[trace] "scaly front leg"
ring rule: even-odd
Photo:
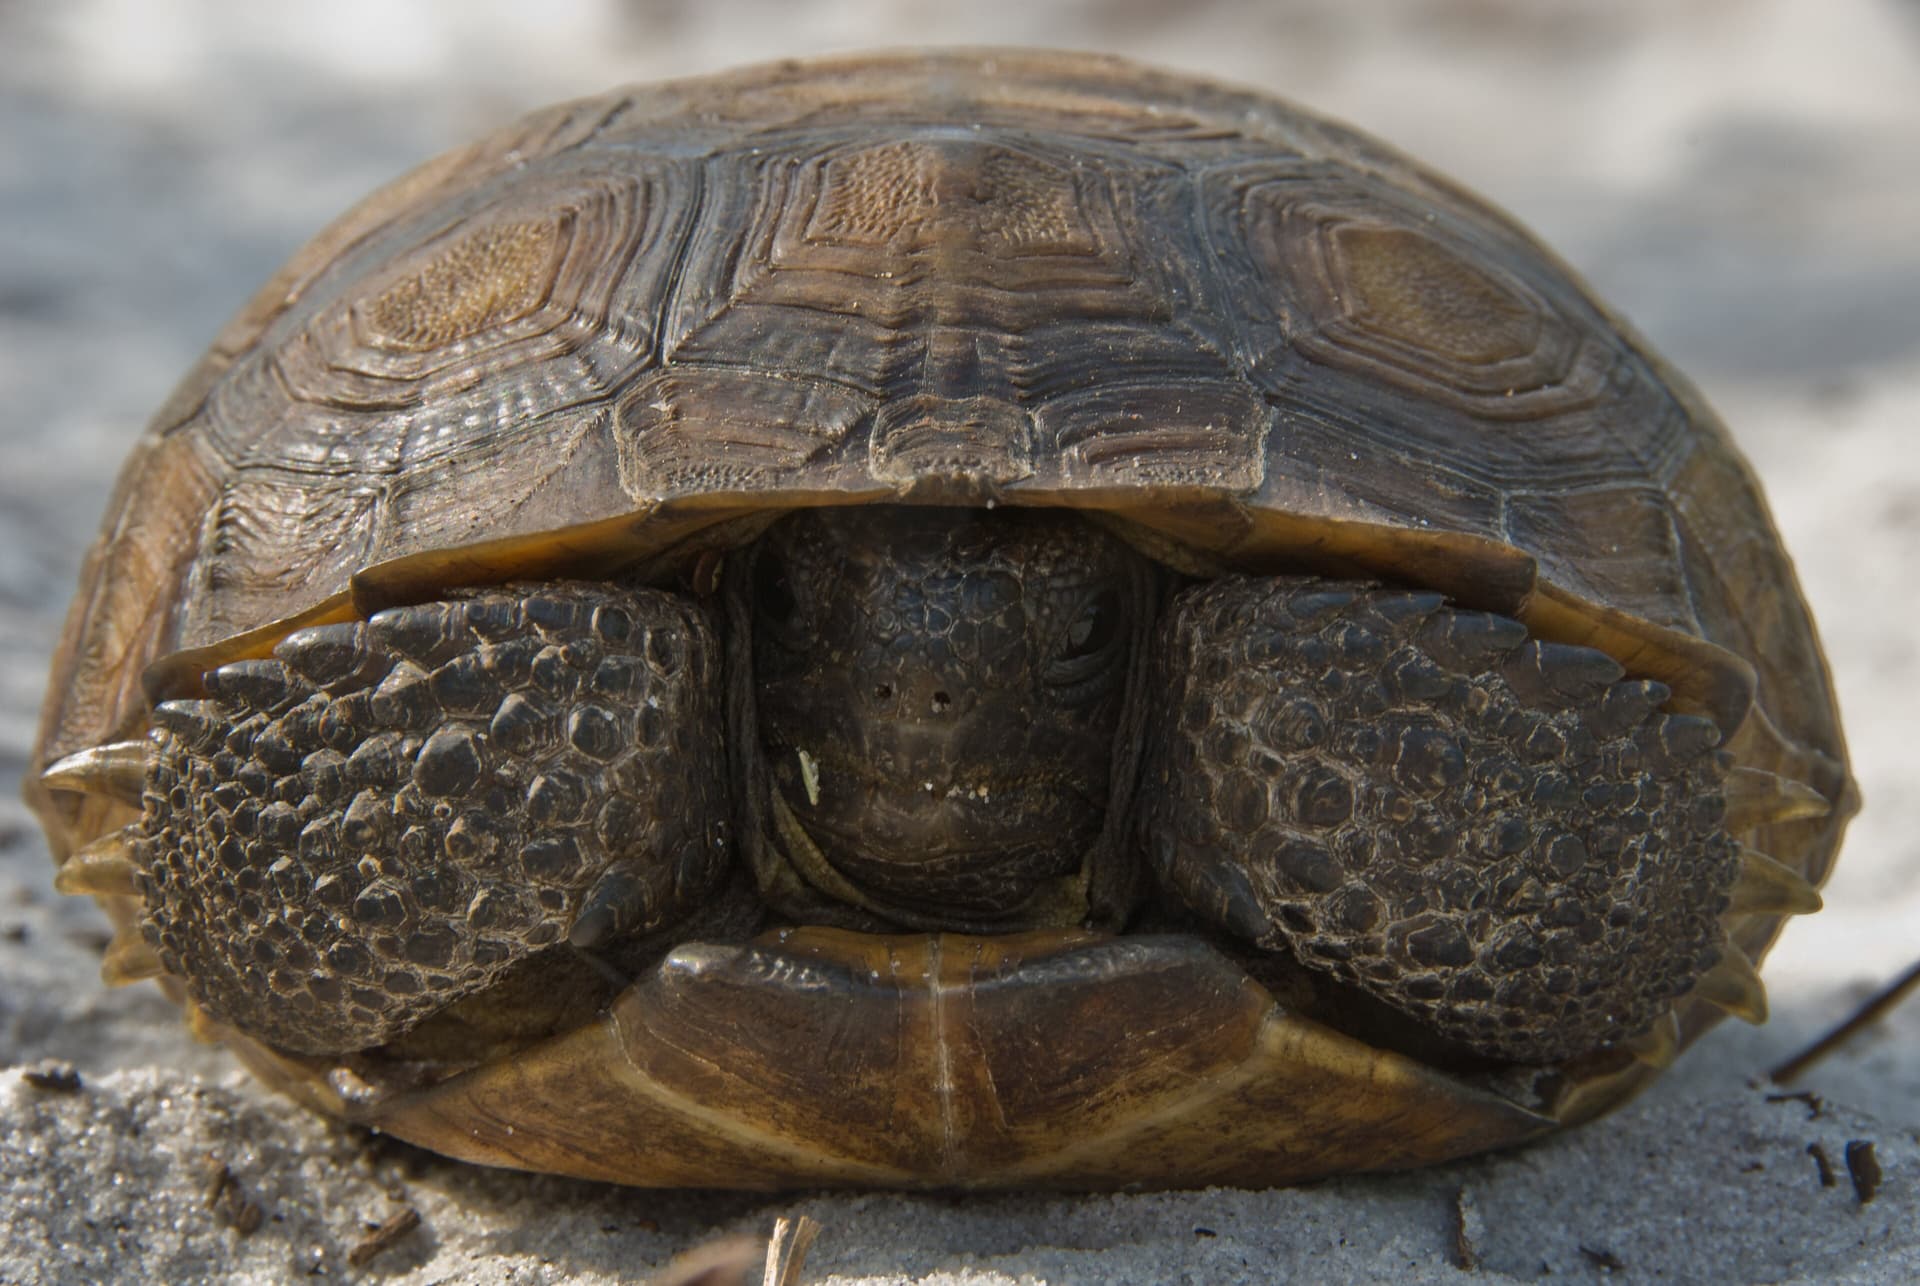
[[[1531,639],[1518,621],[1453,608],[1433,594],[1316,580],[1231,578],[1182,592],[1162,627],[1157,662],[1161,708],[1143,788],[1145,846],[1164,885],[1188,907],[1240,938],[1373,995],[1458,1047],[1501,1060],[1549,1063],[1660,1028],[1676,999],[1695,986],[1750,1018],[1765,1004],[1756,979],[1720,927],[1730,899],[1770,898],[1782,910],[1806,910],[1818,897],[1763,855],[1744,853],[1725,829],[1727,761],[1710,720],[1662,711],[1669,692],[1653,681],[1623,681],[1621,668],[1600,652]]]
[[[141,936],[108,969],[172,973],[210,1016],[288,1051],[335,1054],[385,1042],[544,949],[604,947],[669,925],[702,904],[730,863],[719,644],[700,607],[659,591],[565,582],[517,586],[382,612],[366,622],[303,629],[280,643],[272,660],[234,662],[205,674],[206,699],[161,703],[148,741],[88,752],[48,771],[49,786],[86,789],[138,781],[141,822],[75,856],[62,877],[67,889],[136,892],[146,904]]]

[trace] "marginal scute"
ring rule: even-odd
[[[994,495],[1002,487],[1033,474],[1034,430],[1030,415],[991,399],[921,394],[892,400],[880,408],[870,425],[869,469],[874,478],[922,495],[937,495],[951,503],[978,503]]]
[[[1607,466],[1605,440],[1592,433],[1567,435],[1539,465],[1540,470],[1557,469],[1562,476],[1582,479],[1578,490],[1555,484],[1558,479],[1530,478],[1526,489],[1506,499],[1500,533],[1517,547],[1551,552],[1565,531],[1608,532],[1608,539],[1585,542],[1576,558],[1552,558],[1549,574],[1553,580],[1600,601],[1616,601],[1629,594],[1637,601],[1677,605],[1686,603],[1686,575],[1671,497],[1661,485],[1648,481],[1646,467],[1625,470]],[[1669,457],[1686,449],[1692,431],[1684,420],[1663,407],[1622,408],[1621,413],[1643,418],[1645,440],[1637,449],[1654,469],[1665,467]],[[1646,608],[1641,614],[1657,617],[1654,623],[1692,631],[1686,618],[1673,608]],[[1518,452],[1499,461],[1508,467],[1517,467]]]
[[[619,478],[624,491],[637,498],[714,488],[750,488],[826,459],[875,411],[875,398],[828,381],[781,378],[749,370],[677,367],[641,381],[615,403],[612,414]]]
[[[1157,381],[1150,386],[1108,385],[1079,394],[1064,395],[1040,409],[1040,432],[1058,454],[1058,469],[1069,482],[1143,487],[1157,485],[1206,487],[1250,495],[1263,480],[1271,410],[1242,389],[1218,383]]]

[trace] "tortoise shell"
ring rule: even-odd
[[[1736,834],[1816,886],[1826,877],[1854,800],[1830,682],[1812,624],[1752,473],[1699,395],[1512,219],[1369,138],[1274,99],[1091,55],[999,52],[906,54],[760,67],[562,104],[414,171],[323,230],[232,321],[133,449],[85,567],[56,663],[35,762],[140,734],[155,700],[186,693],[210,664],[264,654],[294,627],[357,618],[457,586],[683,564],[799,507],[900,503],[1053,506],[1092,512],[1182,569],[1351,573],[1424,587],[1521,620],[1535,636],[1598,648],[1728,730],[1735,766],[1826,807],[1757,811]],[[371,1083],[362,1072],[230,1037],[255,1070],[312,1104],[462,1157],[644,1184],[1099,1184],[1265,1182],[1437,1161],[1593,1116],[1645,1084],[1661,1062],[1610,1049],[1532,1076],[1525,1088],[1447,1073],[1301,1019],[1224,958],[1191,941],[1134,945],[1083,934],[878,938],[800,927],[747,950],[688,948],[576,1031],[425,1090]],[[127,819],[122,805],[30,786],[60,855]],[[1784,917],[1735,907],[1727,931],[1748,958],[1764,955]],[[1677,1006],[1678,1041],[1691,1041],[1728,1007],[1699,989]],[[1072,1032],[1041,1058],[1032,1031]],[[776,957],[812,983],[770,982]]]

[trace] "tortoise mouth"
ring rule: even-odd
[[[919,780],[881,771],[868,761],[830,754],[805,762],[795,753],[790,764],[774,771],[788,808],[830,858],[919,869],[958,867],[982,871],[1007,864],[1025,869],[1035,853],[1056,850],[1075,860],[1096,834],[1107,806],[1105,784],[1054,770],[1012,774],[982,771],[930,773]]]
[[[883,720],[848,730],[822,729],[816,738],[766,733],[764,745],[773,790],[799,832],[782,835],[790,861],[823,863],[857,890],[856,901],[871,897],[888,905],[904,927],[961,929],[1015,915],[1040,883],[1075,872],[1099,837],[1108,812],[1109,782],[1084,771],[1089,756],[1012,746],[992,726],[992,712],[976,711],[948,726],[892,726]]]

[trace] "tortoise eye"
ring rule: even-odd
[[[753,576],[753,593],[756,618],[763,623],[776,626],[786,625],[792,621],[798,610],[797,602],[785,567],[779,558],[769,553],[763,553],[756,561]]]
[[[1068,662],[1097,655],[1111,645],[1119,634],[1122,612],[1120,597],[1116,590],[1106,589],[1099,594],[1085,606],[1068,630],[1065,649],[1060,658]]]
[[[1060,651],[1045,668],[1047,681],[1075,701],[1091,700],[1109,691],[1112,677],[1122,672],[1114,664],[1125,655],[1124,605],[1118,590],[1105,589],[1086,602],[1065,632]]]

